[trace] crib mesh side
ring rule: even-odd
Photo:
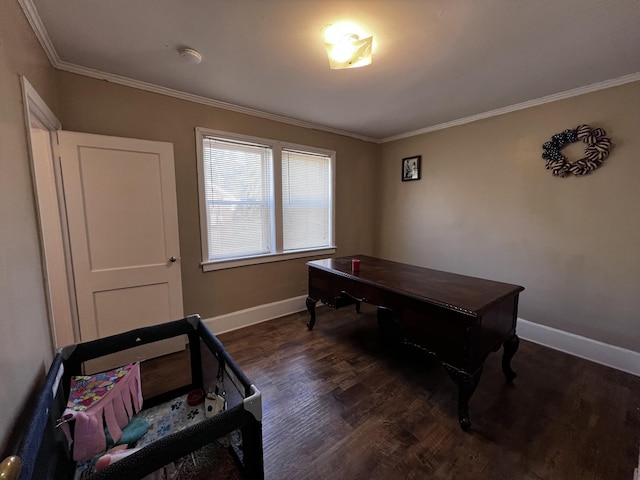
[[[156,441],[133,454],[88,477],[91,480],[105,480],[117,478],[123,478],[138,479],[151,474],[209,444],[220,436],[228,434],[245,421],[247,413],[243,411],[241,407],[237,406],[214,417],[172,435]]]
[[[141,478],[188,456],[194,457],[196,451],[218,446],[235,454],[243,478],[263,478],[261,414],[245,410],[246,398],[252,394],[252,385],[218,340],[195,315],[186,319],[136,330],[64,349],[56,358],[28,422],[26,433],[15,451],[24,462],[19,480],[73,479],[75,469],[66,440],[60,428],[54,427],[66,406],[71,376],[84,373],[83,366],[87,361],[137,346],[185,334],[189,339],[187,350],[176,357],[170,355],[169,360],[183,358],[185,366],[184,373],[176,374],[178,382],[166,382],[172,386],[167,392],[155,392],[152,399],[145,396],[143,409],[179,395],[185,395],[196,389],[215,391],[221,364],[223,373],[220,388],[227,400],[227,408],[215,416],[159,439],[98,472],[89,471],[79,478],[95,480],[110,478]]]
[[[204,475],[202,468],[209,468],[206,473],[231,478],[263,478],[262,438],[261,425],[254,415],[245,410],[245,399],[252,394],[251,383],[220,342],[200,321],[195,335],[189,335],[188,351],[191,367],[190,372],[184,375],[185,386],[168,392],[163,392],[149,401],[145,398],[145,408],[152,407],[180,395],[183,403],[186,394],[200,388],[204,394],[217,392],[226,399],[226,409],[214,416],[146,445],[138,452],[87,478],[91,480],[106,478],[139,478],[154,472],[161,478],[192,478],[187,475],[180,476],[185,465],[193,470],[192,475]],[[190,408],[192,412],[204,413],[207,403],[203,402]],[[213,457],[220,465],[207,465],[208,460]]]
[[[65,439],[61,432],[55,428],[56,419],[60,416],[66,403],[64,392],[61,385],[60,377],[64,367],[61,356],[57,354],[45,378],[44,385],[28,399],[20,421],[9,444],[6,456],[15,455],[19,457],[21,462],[19,480],[29,480],[33,479],[44,480],[63,478],[68,478],[68,473],[72,467],[72,463],[67,454]]]
[[[254,395],[253,385],[216,337],[208,331],[201,331],[201,348],[203,352],[215,352],[215,356],[203,353],[202,360],[203,388],[205,392],[217,392],[225,397],[227,409],[241,408],[245,415],[243,422],[238,424],[233,431],[226,435],[225,440],[243,467],[243,471],[248,478],[263,478],[263,455],[261,417],[261,400],[259,395]],[[257,397],[258,408],[248,408],[248,401]]]

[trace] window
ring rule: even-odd
[[[334,221],[333,197],[335,152],[331,151],[257,138],[198,128],[196,132],[198,148],[198,163],[203,265],[205,271],[306,256],[313,254],[335,252],[333,237]]]

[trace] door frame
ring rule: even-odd
[[[79,342],[78,318],[70,259],[70,249],[63,200],[61,196],[61,178],[57,152],[57,131],[62,130],[62,124],[30,83],[24,76],[20,76],[22,87],[26,134],[31,165],[32,179],[38,224],[42,270],[45,283],[46,304],[52,335],[52,343],[55,349]],[[51,147],[51,158],[45,158],[34,155],[31,128],[36,128],[48,131]],[[50,220],[51,212],[56,210],[58,214],[51,222],[43,222],[43,215],[48,214]],[[54,294],[62,300],[55,309],[52,299]]]

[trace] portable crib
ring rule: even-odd
[[[187,335],[191,369],[191,381],[184,386],[151,398],[144,398],[143,411],[198,389],[210,390],[222,371],[228,407],[214,416],[158,439],[130,455],[97,472],[81,476],[82,480],[125,479],[140,479],[205,448],[222,448],[232,456],[240,478],[263,479],[262,414],[261,393],[246,377],[216,336],[211,333],[198,316],[194,315],[184,319],[134,330],[105,338],[64,348],[55,357],[46,378],[46,383],[39,393],[34,406],[26,411],[23,424],[27,427],[10,444],[7,454],[13,457],[9,470],[14,473],[3,478],[24,480],[73,479],[76,469],[67,441],[57,424],[66,406],[72,376],[82,375],[84,362],[142,345],[182,335]]]

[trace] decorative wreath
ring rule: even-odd
[[[609,154],[611,146],[611,140],[606,136],[606,132],[600,128],[591,129],[589,125],[583,124],[574,129],[568,129],[552,136],[550,141],[545,142],[542,146],[543,149],[542,158],[546,160],[546,169],[550,169],[554,176],[565,177],[571,173],[577,176],[587,174],[601,166]],[[585,151],[585,157],[571,163],[561,153],[562,148],[569,144],[580,140],[587,144]]]

